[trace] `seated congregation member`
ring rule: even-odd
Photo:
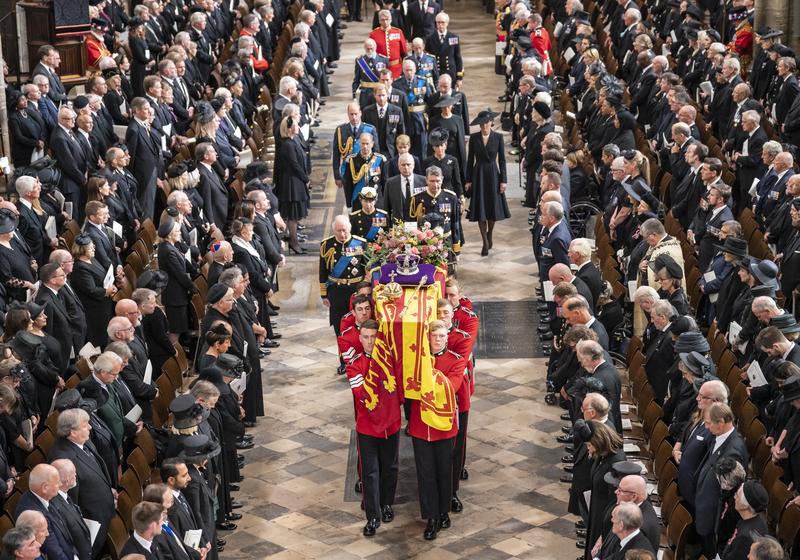
[[[769,506],[769,495],[761,483],[755,480],[749,480],[740,486],[735,495],[735,508],[741,518],[736,525],[735,532],[722,553],[721,558],[725,560],[739,560],[751,557],[751,548],[755,544],[754,535],[768,535],[769,528],[766,522],[760,514]]]

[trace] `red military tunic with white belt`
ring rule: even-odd
[[[459,302],[459,306],[453,310],[453,316],[452,321],[455,328],[463,331],[469,335],[474,343],[478,333],[479,327],[479,320],[477,316],[471,309],[471,302],[469,303],[470,307],[466,307],[464,303],[464,297]],[[474,373],[472,369],[472,356],[471,352],[464,358],[470,362],[470,394],[474,394]]]
[[[543,76],[549,75],[553,71],[549,55],[549,51],[551,48],[551,41],[548,32],[543,27],[539,27],[531,33],[530,38],[532,42],[532,46],[538,51],[542,60]]]
[[[354,403],[356,414],[356,428],[358,433],[384,439],[397,432],[401,426],[401,420],[398,413],[398,420],[385,430],[380,432],[375,431],[368,419],[369,411],[364,404],[367,394],[363,387],[365,378],[368,374],[372,356],[361,352],[353,358],[346,366],[346,372],[354,398]],[[393,406],[399,406],[399,391],[382,394],[380,398],[391,398]]]
[[[341,331],[340,335],[337,339],[338,348],[345,362],[349,362],[351,360],[357,355],[363,353],[363,346],[360,340],[360,327],[355,324],[355,319],[353,319],[352,325]],[[345,323],[343,319],[342,324]]]
[[[375,40],[377,53],[388,58],[388,67],[392,72],[393,78],[398,78],[402,73],[402,62],[407,52],[407,44],[402,30],[391,26],[386,29],[380,27],[375,29],[370,33],[369,38]]]
[[[266,70],[269,68],[269,61],[263,58],[262,52],[262,48],[256,39],[248,29],[242,30],[240,35],[250,36],[253,40],[253,52],[251,55],[252,67],[259,71]]]
[[[453,387],[455,394],[458,395],[464,383],[465,358],[445,347],[442,351],[434,354],[434,367],[445,375]],[[450,430],[444,431],[433,428],[424,423],[421,418],[420,400],[412,400],[411,416],[409,422],[409,433],[412,437],[416,437],[428,441],[436,441],[455,437],[458,432],[457,416]]]
[[[465,332],[452,326],[449,332],[448,337],[447,347],[457,354],[464,357],[465,362],[464,379],[460,389],[456,394],[458,401],[458,409],[459,413],[468,411],[470,407],[470,395],[474,392],[473,371],[473,367],[471,358],[473,345],[475,339]]]

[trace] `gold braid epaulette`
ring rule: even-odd
[[[321,250],[321,255],[322,259],[326,261],[326,265],[329,271],[333,271],[333,262],[335,255],[335,246],[322,253],[322,247]]]
[[[353,137],[348,138],[347,142],[346,142],[344,147],[342,146],[341,135],[341,128],[337,129],[338,143],[341,158],[343,159],[349,155],[353,145],[354,141]]]
[[[359,182],[368,170],[370,166],[376,155],[373,153],[371,158],[363,165],[358,173],[356,173],[355,168],[354,161],[354,157],[350,159],[349,165],[353,182],[354,185]]]

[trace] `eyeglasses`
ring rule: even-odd
[[[629,491],[621,489],[622,488],[617,488],[616,491],[617,493],[636,494],[636,492]]]
[[[141,311],[137,310],[136,311],[128,312],[127,311],[126,315],[139,315]]]
[[[714,398],[708,397],[701,394],[700,395],[699,393],[697,398],[704,400],[710,401],[714,401]]]

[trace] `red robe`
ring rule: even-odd
[[[101,59],[105,57],[110,57],[111,53],[107,49],[103,40],[99,39],[92,34],[89,34],[86,39],[88,62],[90,66],[96,66]]]
[[[242,30],[240,35],[244,35],[249,36],[253,38],[254,46],[253,53],[251,56],[251,60],[254,68],[259,71],[266,70],[269,68],[269,60],[264,59],[261,51],[261,47],[253,35],[247,30]]]

